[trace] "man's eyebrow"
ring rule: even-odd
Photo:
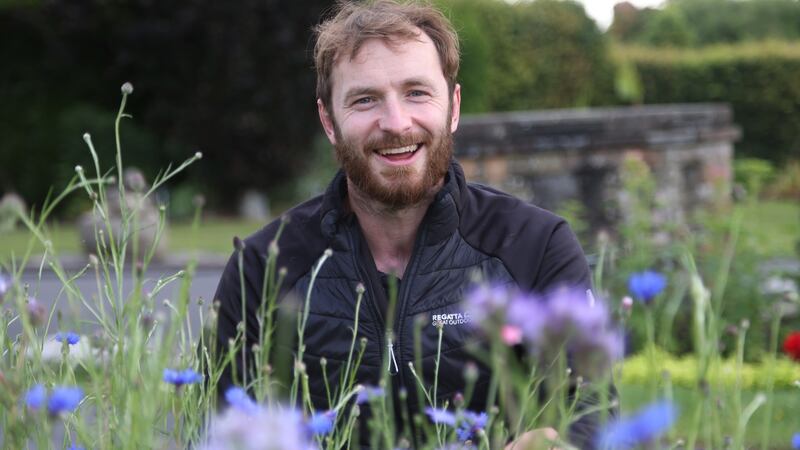
[[[424,86],[433,89],[435,85],[432,81],[426,78],[422,77],[420,78],[412,78],[408,79],[403,82],[403,86],[405,87]]]
[[[364,95],[374,96],[379,94],[379,90],[371,87],[356,86],[347,90],[344,97],[345,100],[348,100],[354,97]]]
[[[354,97],[364,95],[373,96],[377,96],[381,93],[379,89],[365,86],[354,86],[347,90],[344,96],[346,101]],[[402,87],[406,88],[422,86],[432,89],[434,89],[435,84],[430,80],[424,77],[416,77],[407,79],[402,82]]]

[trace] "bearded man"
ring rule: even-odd
[[[328,248],[332,251],[312,285],[302,358],[308,378],[311,401],[321,410],[329,408],[324,377],[335,392],[350,351],[353,324],[358,313],[358,335],[367,339],[356,382],[374,386],[388,370],[395,404],[412,415],[422,410],[414,394],[401,399],[397,392],[415,392],[415,377],[407,363],[414,361],[414,326],[422,320],[420,376],[431,382],[439,343],[435,317],[463,317],[462,296],[476,273],[493,282],[517,286],[525,291],[544,292],[561,285],[590,288],[590,274],[584,254],[564,219],[494,189],[468,183],[453,156],[452,134],[458,128],[462,90],[456,80],[459,64],[458,37],[444,16],[431,6],[382,0],[371,3],[341,3],[333,15],[318,27],[315,57],[319,118],[341,167],[324,194],[291,209],[279,238],[277,267],[284,268],[280,299],[292,293],[303,299],[312,281],[312,267]],[[234,254],[224,272],[215,298],[221,302],[218,323],[218,346],[224,350],[243,319],[244,304],[246,351],[259,337],[255,316],[259,310],[268,250],[282,224],[277,220],[248,238],[240,254]],[[474,357],[465,345],[473,336],[467,320],[448,320],[443,329],[438,385],[439,404],[464,390],[464,368]],[[488,368],[479,364],[471,409],[485,411],[490,374]],[[571,429],[570,439],[582,448],[591,448],[595,424],[584,419]],[[553,430],[533,430],[519,438],[526,443],[553,437]],[[396,301],[390,310],[389,276],[397,278]],[[228,370],[220,382],[220,391],[236,381]],[[356,285],[364,285],[361,307],[357,308]]]

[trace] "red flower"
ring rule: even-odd
[[[796,361],[800,361],[800,331],[795,331],[788,335],[784,342],[783,349],[785,353]]]

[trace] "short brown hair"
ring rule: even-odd
[[[340,1],[333,11],[333,16],[315,28],[317,39],[314,51],[314,58],[317,76],[316,94],[330,112],[332,91],[331,78],[334,65],[343,54],[353,59],[366,40],[375,38],[380,39],[391,45],[397,43],[419,38],[419,29],[431,39],[437,49],[442,70],[451,95],[455,86],[459,65],[459,45],[457,35],[449,21],[440,11],[431,5],[418,2],[383,0],[365,2]]]

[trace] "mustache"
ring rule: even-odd
[[[366,150],[372,150],[379,149],[403,147],[416,144],[430,142],[432,137],[429,132],[421,131],[416,132],[412,132],[400,135],[392,133],[388,133],[368,139],[363,146]]]

